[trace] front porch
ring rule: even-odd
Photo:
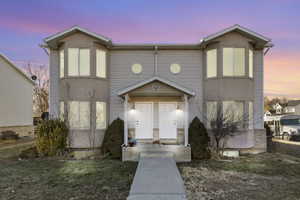
[[[140,153],[154,153],[156,154],[168,152],[172,154],[177,162],[191,161],[190,149],[188,139],[189,113],[189,98],[195,94],[193,92],[174,83],[158,77],[154,77],[136,84],[133,86],[126,88],[119,92],[119,96],[123,98],[124,102],[124,142],[122,150],[122,155],[123,161],[138,161]]]

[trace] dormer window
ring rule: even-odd
[[[89,76],[90,74],[90,50],[85,48],[69,48],[68,51],[68,75],[71,76]]]

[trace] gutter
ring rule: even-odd
[[[43,49],[45,53],[49,56],[49,51],[47,50],[48,48],[48,46],[44,44],[39,44],[38,46]]]

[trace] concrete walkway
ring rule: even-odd
[[[126,200],[186,200],[186,196],[183,181],[179,172],[172,154],[170,153],[157,152],[155,153],[141,153],[137,170],[131,188],[129,196]]]

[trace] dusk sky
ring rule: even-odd
[[[293,98],[300,97],[300,0],[253,0],[249,1],[241,0],[134,0],[113,0],[107,1],[97,0],[10,0],[1,2],[0,13],[0,51],[17,63],[32,62],[48,65],[48,57],[38,45],[42,43],[44,38],[57,32],[77,25],[111,38],[114,42],[135,43],[145,42],[182,43],[197,43],[203,37],[235,24],[239,24],[270,38],[275,45],[265,57],[265,95],[278,96],[284,96]]]

